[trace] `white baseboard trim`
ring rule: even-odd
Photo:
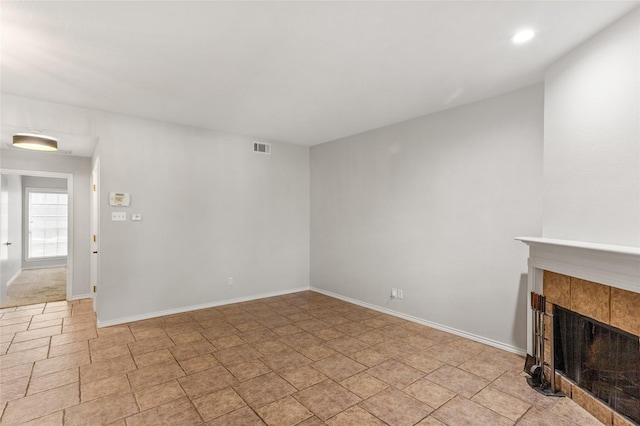
[[[319,293],[357,305],[397,317],[413,322],[433,328],[462,337],[519,355],[526,355],[526,350],[510,345],[480,336],[440,324],[425,320],[420,318],[368,303],[347,297],[328,291],[314,287],[310,287],[310,290]]]
[[[78,295],[75,295],[71,297],[68,297],[68,300],[71,301],[75,300],[88,299],[92,298],[91,294],[82,294]]]
[[[67,267],[67,264],[65,260],[65,263],[61,264],[45,265],[41,265],[25,266],[21,269],[26,270],[30,270],[47,269],[58,268]]]
[[[23,270],[24,269],[19,269],[14,276],[11,277],[7,282],[6,286],[7,288],[16,280]]]
[[[237,303],[250,301],[299,292],[311,290],[309,287],[300,287],[282,291],[272,292],[255,295],[217,301],[203,304],[186,306],[185,307],[175,308],[127,317],[104,321],[97,320],[97,327],[99,328],[122,324],[176,314],[220,306]],[[86,297],[91,297],[87,295]]]

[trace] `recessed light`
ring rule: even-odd
[[[514,35],[511,39],[511,41],[515,44],[519,44],[524,43],[530,40],[535,36],[535,32],[533,30],[529,29],[525,29],[525,30],[520,31]]]

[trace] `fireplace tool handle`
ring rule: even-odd
[[[541,384],[541,375],[543,370],[542,357],[543,351],[541,338],[543,331],[541,318],[541,295],[532,291],[529,297],[531,297],[530,301],[532,312],[532,356],[528,356],[525,365],[525,372],[531,376],[532,384],[533,382],[537,386]]]
[[[545,318],[549,318],[549,337],[548,341],[549,347],[549,358],[550,358],[546,364],[549,368],[549,380],[548,380],[551,392],[556,393],[555,378],[555,366],[554,343],[553,313],[547,313],[546,295],[541,295],[541,313],[542,333],[541,338],[542,354],[541,365],[543,369],[542,377],[544,381],[544,373],[545,361],[544,354],[546,330]]]
[[[539,325],[539,329],[540,333],[538,337],[539,343],[539,365],[541,368],[541,384],[544,384],[545,370],[545,364],[544,355],[545,344],[544,340],[545,334],[544,309],[545,307],[544,296],[538,294],[539,302],[538,307]]]
[[[554,344],[553,313],[547,313],[546,297],[535,292],[531,292],[530,301],[532,312],[532,347],[533,355],[527,355],[527,359],[525,363],[525,372],[532,377],[526,381],[535,389],[548,396],[563,396],[562,392],[556,392],[555,373]],[[550,319],[549,339],[550,359],[545,362],[545,352],[546,318]],[[548,380],[545,380],[545,367],[549,367]]]
[[[554,335],[554,317],[553,313],[547,315],[550,319],[549,345],[550,349],[550,358],[549,362],[550,374],[550,379],[549,379],[551,391],[555,393],[556,392],[555,373],[555,355],[554,346],[555,342]]]

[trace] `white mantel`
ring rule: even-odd
[[[515,239],[525,242],[530,248],[528,267],[550,271],[635,292],[640,294],[640,248],[544,238],[532,237],[519,237]],[[538,291],[542,290],[534,286]]]
[[[520,240],[529,246],[529,259],[528,290],[542,293],[543,275],[544,270],[558,273],[630,291],[640,293],[640,248],[591,243],[535,237],[519,237],[515,240]],[[532,317],[528,309],[528,352],[532,354],[531,333]]]

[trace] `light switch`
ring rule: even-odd
[[[134,221],[141,221],[142,219],[142,214],[131,214],[131,220]]]
[[[126,212],[112,212],[112,221],[126,221]]]

